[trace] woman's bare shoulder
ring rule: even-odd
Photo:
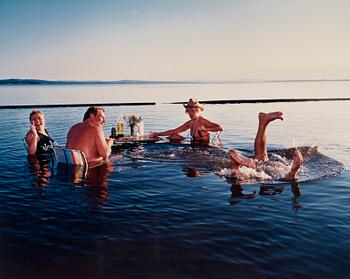
[[[204,123],[211,123],[211,121],[206,118],[202,116],[199,116],[200,121]]]

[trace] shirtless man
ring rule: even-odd
[[[89,107],[89,108],[84,115],[83,122],[74,125],[69,131],[67,135],[67,142],[66,146],[70,149],[74,149],[83,151],[87,159],[88,163],[98,162],[104,159],[107,159],[111,152],[111,147],[113,144],[113,139],[109,138],[105,138],[102,127],[105,122],[105,116],[103,108],[95,107]]]
[[[188,102],[184,107],[186,108],[185,112],[190,116],[190,120],[186,122],[182,125],[174,129],[161,132],[152,133],[151,136],[167,136],[171,140],[183,140],[184,138],[179,134],[189,129],[190,129],[191,142],[199,144],[209,145],[210,137],[209,132],[218,132],[223,130],[220,125],[210,121],[200,115],[204,108],[195,98],[191,98]]]
[[[236,151],[231,149],[228,153],[229,157],[231,160],[231,167],[233,171],[233,174],[239,174],[239,170],[240,166],[244,166],[250,168],[257,168],[260,163],[268,161],[266,129],[269,123],[275,120],[279,119],[283,121],[283,112],[272,112],[270,113],[259,113],[258,120],[259,118],[259,125],[254,144],[255,155],[253,159],[241,155]],[[300,167],[303,163],[303,158],[300,152],[296,149],[293,156],[292,165],[288,173],[284,176],[283,180],[294,180],[298,171]]]

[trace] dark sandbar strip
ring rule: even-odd
[[[14,109],[33,108],[49,108],[70,107],[84,107],[97,106],[101,107],[108,106],[143,106],[156,105],[156,103],[154,102],[146,102],[142,103],[108,103],[88,104],[54,104],[38,105],[32,104],[34,105],[8,105],[0,106],[0,109]]]
[[[296,99],[289,98],[285,99],[253,99],[233,100],[217,100],[199,101],[203,104],[246,104],[265,103],[276,103],[297,102],[308,102],[329,101],[350,101],[350,98],[302,98]],[[169,103],[172,104],[185,104],[188,102],[172,102],[174,103]]]

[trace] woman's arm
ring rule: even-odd
[[[207,120],[209,119],[202,118],[203,122],[202,121],[202,126],[204,127],[206,131],[211,132],[216,132],[223,131],[223,128],[218,124],[214,122]]]
[[[25,137],[28,146],[27,149],[29,155],[35,155],[37,150],[38,135],[36,130],[34,126],[35,125],[31,125],[31,127],[26,136],[26,139]]]
[[[190,127],[190,121],[187,121],[187,122],[177,128],[169,130],[162,132],[157,132],[153,133],[153,135],[158,136],[170,136],[174,134],[178,134],[183,132],[189,129]]]

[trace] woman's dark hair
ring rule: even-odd
[[[91,106],[91,108],[90,106],[86,112],[85,112],[83,120],[84,121],[90,117],[90,114],[92,114],[96,116],[98,112],[98,111],[102,110],[104,113],[104,109],[100,107],[95,106]]]

